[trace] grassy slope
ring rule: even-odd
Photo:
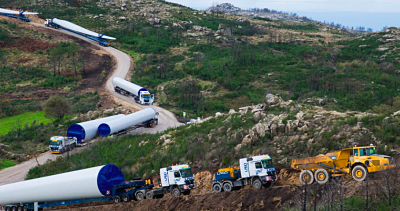
[[[8,160],[1,160],[0,158],[0,169],[4,169],[12,166],[16,164],[16,161]]]
[[[40,112],[35,112],[33,113],[29,112],[9,117],[3,118],[0,119],[0,135],[7,134],[8,132],[14,128],[19,127],[17,126],[22,127],[27,123],[31,123],[34,121],[45,124],[46,124],[52,121],[51,120],[44,117],[44,112],[42,111],[38,111]]]

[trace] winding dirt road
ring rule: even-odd
[[[181,125],[173,114],[167,110],[154,105],[145,106],[135,103],[132,97],[126,97],[115,92],[111,81],[113,77],[117,76],[125,79],[131,69],[132,63],[130,56],[112,47],[102,47],[93,41],[65,30],[56,30],[58,31],[81,39],[98,46],[112,55],[116,61],[116,65],[114,71],[110,76],[106,83],[105,87],[114,97],[117,102],[121,100],[138,110],[150,107],[154,108],[159,114],[159,124],[154,128],[140,128],[130,132],[130,134],[145,133],[150,133],[152,134],[163,131],[172,127],[177,127]],[[41,166],[43,164],[49,160],[56,160],[57,157],[61,156],[65,156],[68,154],[59,155],[44,153],[36,159],[32,159],[12,167],[0,171],[0,185],[23,181],[30,169],[37,166],[37,160]],[[80,147],[69,153],[73,154],[80,152],[87,147]],[[42,24],[31,22],[31,24],[41,27],[46,27]]]

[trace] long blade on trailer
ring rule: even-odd
[[[68,21],[62,20],[55,18],[51,21],[53,21],[53,23],[57,24],[65,28],[81,33],[92,36],[97,37],[101,37],[98,35],[101,35],[101,34],[91,31],[80,26],[75,24]],[[108,36],[103,35],[104,36],[101,36],[102,39],[116,40],[116,38]]]
[[[9,14],[11,14],[20,15],[20,11],[15,11],[6,9],[0,8],[0,13]],[[32,12],[23,12],[24,15],[35,15],[40,13]]]

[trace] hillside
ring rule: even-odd
[[[356,145],[377,145],[378,153],[396,156],[399,151],[400,120],[399,73],[400,68],[398,47],[400,30],[394,29],[357,36],[347,31],[313,22],[283,21],[260,17],[248,17],[231,14],[216,15],[211,12],[195,10],[163,1],[148,0],[130,1],[43,1],[39,4],[26,0],[8,2],[8,7],[22,7],[41,13],[40,18],[55,17],[71,21],[88,28],[118,38],[112,45],[134,57],[134,67],[131,73],[131,81],[147,88],[156,95],[157,104],[172,111],[180,118],[184,110],[190,117],[180,121],[185,122],[191,118],[204,117],[201,121],[155,134],[128,135],[103,139],[92,145],[89,150],[31,169],[28,175],[29,179],[111,163],[120,167],[127,178],[156,178],[158,169],[174,163],[189,163],[199,175],[206,174],[210,177],[218,168],[238,165],[238,159],[260,153],[267,153],[273,157],[275,166],[280,169],[280,181],[275,185],[276,195],[258,196],[272,193],[264,189],[258,195],[247,189],[216,197],[208,195],[209,189],[204,188],[199,195],[162,199],[151,202],[138,202],[140,206],[156,209],[173,209],[172,204],[177,203],[182,210],[190,204],[199,208],[204,204],[211,204],[204,209],[223,209],[217,201],[226,196],[236,202],[228,209],[260,210],[270,207],[287,210],[300,208],[300,196],[304,188],[296,186],[299,173],[288,169],[292,159],[302,157],[313,156]],[[350,210],[363,202],[363,183],[351,183],[346,188],[345,203]],[[332,187],[327,185],[315,190],[313,195],[320,207],[325,207]],[[71,90],[97,90],[101,88],[94,83],[83,86],[72,74],[63,88],[75,87]],[[378,188],[372,191],[375,209],[386,206],[385,191]],[[83,114],[72,121],[64,119],[59,131],[71,123],[87,119]],[[393,195],[396,207],[400,192],[393,178]],[[136,204],[101,207],[105,210],[131,208]],[[85,114],[89,109],[103,116],[101,108],[91,104],[88,110],[75,112]],[[51,77],[52,66],[43,65],[46,76],[41,76],[43,81]],[[371,183],[376,187],[383,183],[382,175],[372,177]],[[15,62],[11,55],[14,50],[10,43],[10,49],[2,56]],[[39,63],[40,58],[34,50],[27,58],[36,57]],[[340,200],[336,194],[331,203],[337,206]],[[99,74],[104,64],[94,68],[94,73]],[[41,40],[51,45],[53,41],[45,36]],[[21,140],[30,140],[33,134],[29,134]],[[248,197],[255,197],[254,201],[244,202]],[[9,77],[4,83],[13,84]],[[21,132],[36,130],[22,128]],[[15,137],[11,133],[2,137]],[[40,87],[40,82],[30,82]],[[308,205],[313,206],[311,198]],[[15,40],[22,39],[20,34]]]
[[[99,95],[103,90],[103,84],[112,65],[112,58],[96,46],[71,36],[66,35],[47,28],[39,27],[10,18],[0,16],[0,56],[1,60],[0,73],[0,124],[3,125],[0,135],[0,169],[9,163],[18,163],[48,150],[48,138],[55,134],[62,134],[70,124],[70,120],[53,120],[45,118],[42,111],[45,103],[48,98],[56,94],[65,97],[71,105],[71,115],[84,114],[99,107],[103,104],[102,108],[106,108],[110,105],[114,107],[114,102],[103,96]]]

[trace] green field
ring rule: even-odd
[[[7,134],[13,127],[17,127],[18,125],[22,127],[24,126],[24,124],[28,122],[31,123],[35,120],[40,123],[44,123],[45,124],[51,122],[51,120],[44,117],[44,112],[42,111],[38,111],[40,112],[35,112],[31,113],[31,112],[21,114],[13,116],[0,119],[0,135]]]
[[[16,163],[15,161],[7,160],[0,160],[0,169],[4,169],[12,166],[16,164]]]

